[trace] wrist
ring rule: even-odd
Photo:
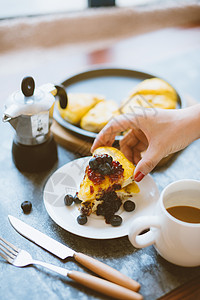
[[[193,141],[199,138],[200,138],[200,104],[196,104],[185,109],[183,109],[184,113],[184,118],[183,122],[185,123],[184,125],[184,129],[186,135],[187,133],[189,137],[190,135],[191,141]]]

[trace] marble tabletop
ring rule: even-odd
[[[142,249],[135,249],[129,241],[127,236],[115,239],[101,240],[89,239],[75,235],[59,227],[47,214],[43,201],[43,189],[48,179],[58,168],[79,157],[76,153],[71,152],[58,145],[58,160],[51,170],[39,173],[20,172],[13,163],[11,151],[13,136],[13,131],[10,125],[0,122],[1,145],[0,150],[0,220],[1,236],[20,247],[30,252],[35,259],[40,259],[73,270],[77,270],[90,273],[87,269],[78,264],[72,259],[61,260],[19,235],[10,225],[7,216],[10,214],[17,217],[45,233],[58,241],[63,243],[75,250],[91,256],[113,267],[141,283],[141,294],[148,300],[157,299],[192,279],[200,276],[200,269],[179,267],[166,261],[157,254],[153,246]],[[54,300],[69,299],[108,299],[110,298],[82,286],[70,280],[57,275],[40,267],[32,266],[21,269],[13,267],[0,258],[0,300],[20,300],[27,299],[31,300],[48,299]],[[185,96],[190,96],[200,102],[199,96],[200,92],[199,82],[200,72],[199,46],[182,52],[167,56],[163,59],[151,61],[148,65],[143,64],[142,69],[161,76],[173,82],[175,87]],[[151,175],[157,184],[160,191],[171,182],[183,178],[200,179],[200,140],[197,140],[185,149],[177,154],[164,166],[153,171]],[[21,203],[26,200],[32,201],[32,212],[26,216],[21,209]],[[1,73],[1,79],[5,81],[3,96],[10,92],[4,76]],[[47,74],[47,82],[52,74],[52,78],[61,81],[64,71],[56,78],[51,70],[51,74]],[[102,60],[102,53],[99,54],[100,59],[98,63],[106,62],[105,55],[111,55],[106,52]],[[16,86],[17,71],[11,81],[11,86]],[[124,52],[126,47],[122,44],[116,46],[114,54],[124,47]],[[98,54],[90,53],[87,57],[87,62]],[[39,80],[46,79],[44,70]],[[134,68],[137,64],[131,63],[129,67]],[[126,61],[122,59],[120,63],[126,65]],[[58,72],[58,67],[54,61],[55,68]],[[1,105],[5,98],[1,96]],[[20,70],[18,78],[23,74]],[[3,114],[3,104],[0,113]],[[110,59],[111,64],[116,63]],[[81,65],[87,66],[85,62]],[[61,59],[59,67],[61,68]]]

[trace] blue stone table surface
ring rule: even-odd
[[[89,239],[77,236],[59,227],[49,216],[44,206],[43,199],[43,190],[46,182],[56,169],[79,157],[74,153],[70,152],[58,145],[58,161],[50,171],[39,173],[25,173],[18,171],[12,160],[11,150],[13,135],[13,131],[10,125],[0,122],[0,134],[1,138],[0,157],[0,235],[11,242],[30,252],[35,259],[42,260],[73,270],[77,270],[90,273],[87,269],[78,264],[72,259],[61,260],[19,235],[10,225],[7,216],[10,214],[19,218],[60,242],[65,244],[75,250],[91,256],[113,267],[141,283],[141,293],[146,300],[153,300],[158,298],[188,281],[200,275],[200,269],[179,267],[168,262],[158,255],[153,246],[142,249],[135,249],[129,241],[127,236],[115,239],[101,240]],[[0,257],[0,300],[33,300],[48,299],[52,300],[77,299],[91,300],[96,299],[110,299],[110,298],[74,282],[67,278],[62,277],[39,266],[30,266],[22,269],[13,267]],[[200,140],[197,140],[185,149],[177,154],[164,166],[155,170],[151,175],[157,184],[160,191],[167,185],[173,181],[185,178],[200,179]],[[200,73],[192,81],[186,81],[188,67],[183,55],[169,62],[169,67],[164,73],[162,64],[149,66],[150,70],[168,79],[181,89],[198,97],[200,93],[199,83]],[[20,205],[25,200],[31,201],[33,206],[31,213],[26,216],[22,211]],[[199,53],[194,51],[191,61],[193,62],[195,70],[200,70]],[[184,66],[181,64],[184,59]]]

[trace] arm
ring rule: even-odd
[[[198,104],[187,108],[176,110],[170,110],[146,108],[137,109],[133,113],[121,115],[114,118],[108,123],[98,135],[92,146],[91,151],[93,152],[98,147],[103,146],[111,146],[113,143],[117,134],[128,129],[128,133],[124,136],[120,142],[120,148],[127,158],[136,164],[135,174],[135,180],[139,181],[152,170],[163,157],[183,149],[192,142],[200,137],[200,104]],[[142,158],[141,157],[141,153],[145,151]]]

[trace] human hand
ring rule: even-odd
[[[150,108],[139,108],[134,111],[134,113],[121,115],[114,118],[106,125],[98,135],[92,146],[91,151],[93,152],[97,147],[104,146],[110,146],[113,144],[116,135],[123,131],[129,130],[126,134],[120,141],[120,149],[129,160],[136,164],[134,175],[135,180],[139,181],[153,169],[163,157],[183,149],[199,136],[200,129],[199,125],[200,104],[195,107],[194,106],[186,109],[173,110],[169,110]]]

